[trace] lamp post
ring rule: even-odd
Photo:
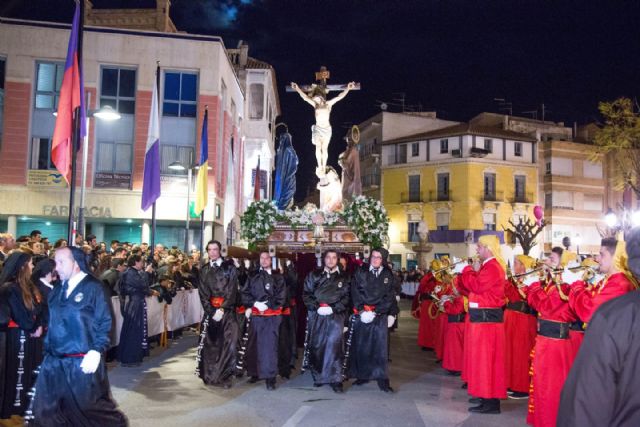
[[[620,232],[626,234],[626,232],[633,228],[640,226],[640,210],[633,210],[625,208],[622,208],[621,213],[617,215],[610,207],[604,217],[604,221],[609,230],[609,234],[613,234],[614,237]]]

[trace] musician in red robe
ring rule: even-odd
[[[465,319],[466,312],[465,307],[464,297],[458,293],[457,289],[450,285],[450,292],[442,296],[440,305],[447,317],[447,322],[444,328],[444,342],[442,363],[442,367],[448,371],[451,375],[459,376],[463,368],[463,358]]]
[[[598,307],[605,302],[634,290],[637,286],[636,280],[628,270],[626,265],[627,255],[624,241],[618,241],[614,238],[604,238],[601,243],[598,271],[605,276],[591,287],[586,281],[578,281],[572,284],[569,296],[569,304],[582,322],[588,323]]]
[[[472,402],[480,404],[469,408],[470,412],[493,414],[500,413],[500,399],[506,399],[505,356],[505,335],[502,306],[505,302],[505,263],[501,255],[500,243],[496,235],[486,235],[479,238],[477,249],[479,260],[472,266],[465,266],[458,284],[469,292],[469,322],[464,332],[468,337],[469,351],[473,352],[471,359],[472,366],[467,374],[469,395],[475,396]]]
[[[436,280],[432,273],[428,272],[421,280],[417,291],[414,297],[412,305],[412,315],[419,320],[418,333],[418,344],[423,350],[434,349],[435,345],[435,319],[432,319],[430,315],[434,309],[434,302],[431,295],[437,285]]]
[[[509,399],[523,399],[528,397],[530,382],[530,355],[535,343],[537,323],[535,312],[526,301],[526,296],[519,288],[526,276],[521,276],[534,268],[536,263],[535,259],[526,255],[516,255],[514,262],[514,272],[517,277],[506,280],[505,293],[508,300],[504,314],[504,319],[506,342],[505,352],[506,360],[506,374]]]
[[[526,289],[527,301],[531,307],[539,313],[538,322],[538,328],[532,364],[532,376],[528,410],[527,423],[536,427],[555,427],[559,404],[561,390],[573,362],[574,352],[569,336],[570,326],[577,318],[568,303],[569,285],[563,283],[557,273],[545,273],[541,281],[534,283]],[[559,260],[550,263],[550,268],[556,268],[559,264]],[[554,247],[553,254],[560,252]]]

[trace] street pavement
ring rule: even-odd
[[[132,368],[113,366],[109,371],[113,396],[133,426],[169,427],[224,426],[244,427],[283,426],[325,427],[330,426],[465,426],[525,426],[527,400],[503,400],[501,415],[478,415],[468,413],[468,397],[459,378],[450,376],[436,363],[433,353],[421,351],[416,344],[417,322],[409,316],[409,303],[403,300],[398,330],[392,334],[390,373],[391,384],[396,393],[390,394],[380,392],[375,382],[360,386],[351,386],[345,383],[345,394],[336,394],[327,386],[314,389],[310,373],[294,374],[289,381],[278,379],[277,390],[267,391],[263,382],[248,385],[246,377],[235,381],[233,388],[226,390],[205,386],[194,374],[197,337],[194,332],[186,332],[182,338],[171,342],[168,349],[155,349],[140,367]]]

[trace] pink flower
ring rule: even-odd
[[[318,212],[312,216],[312,223],[315,225],[320,225],[324,224],[325,219],[322,213]]]

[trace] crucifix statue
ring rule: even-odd
[[[333,105],[344,98],[350,90],[360,90],[360,84],[353,82],[343,85],[327,85],[327,80],[331,75],[324,65],[316,75],[316,84],[300,87],[293,81],[286,91],[295,91],[308,103],[314,108],[315,114],[316,124],[312,126],[312,142],[316,149],[316,155],[317,163],[316,174],[320,181],[320,185],[327,185],[327,169],[328,149],[332,134],[332,130],[329,119]],[[331,99],[327,99],[327,94],[331,91],[337,91],[342,90],[339,94]]]

